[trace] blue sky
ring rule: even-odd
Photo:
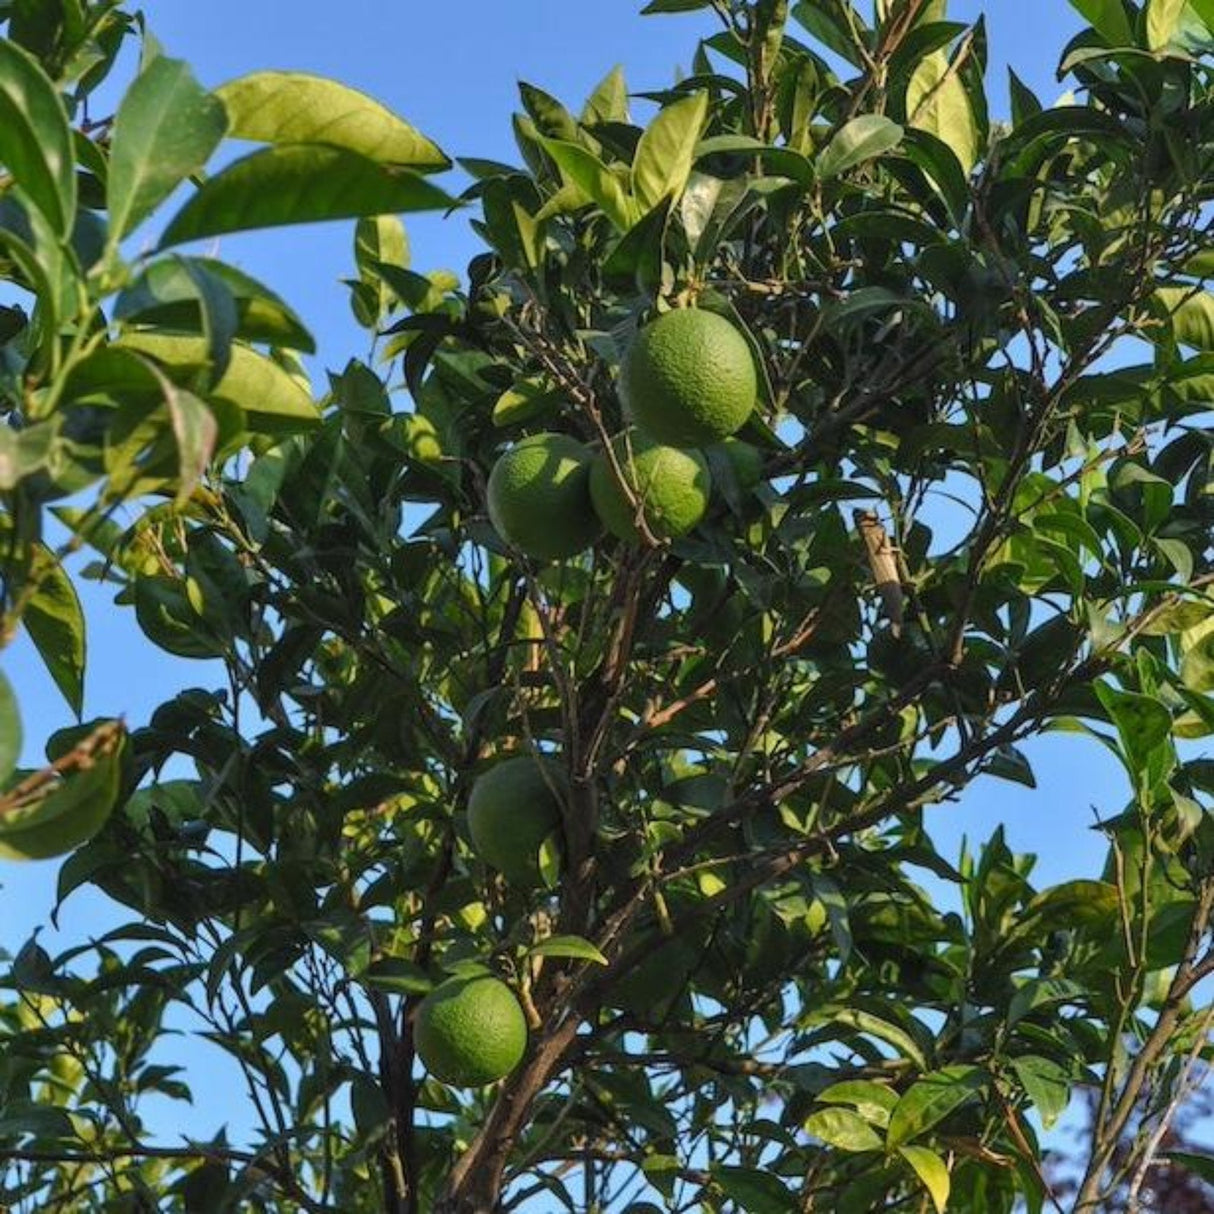
[[[575,108],[612,65],[622,64],[633,90],[661,87],[688,63],[697,35],[716,27],[701,14],[641,19],[639,0],[527,0],[420,3],[397,0],[347,0],[339,6],[314,0],[209,0],[148,5],[150,25],[169,53],[187,59],[209,87],[262,68],[293,68],[333,76],[377,96],[438,142],[449,153],[518,161],[509,129],[519,79],[538,84]],[[929,824],[947,856],[955,857],[963,831],[981,840],[1002,820],[1014,850],[1039,852],[1039,882],[1099,874],[1104,844],[1090,829],[1093,808],[1105,816],[1120,809],[1129,791],[1117,765],[1092,742],[1069,735],[1050,735],[1028,748],[1036,764],[1040,787],[1035,791],[985,778],[970,788],[957,805],[929,811]],[[320,342],[315,378],[366,351],[366,337],[354,326],[340,279],[351,272],[351,224],[336,224],[224,239],[219,253],[275,288],[300,311]],[[114,611],[109,593],[81,585],[91,624],[86,716],[124,714],[136,726],[180,687],[219,685],[222,674],[212,665],[169,659],[142,638],[129,611]],[[989,80],[993,114],[1006,112],[1006,62],[1049,104],[1065,89],[1053,76],[1059,50],[1080,23],[1065,0],[990,0],[988,18],[993,58]],[[27,763],[39,762],[46,736],[69,722],[69,713],[26,643],[20,641],[0,656],[0,664],[18,691],[25,721]],[[0,947],[15,949],[52,904],[57,865],[53,862],[0,868]],[[408,219],[415,269],[462,269],[478,248],[464,221],[425,216]],[[100,897],[76,895],[64,917],[65,935],[102,930],[112,912]],[[954,0],[949,17],[970,20],[984,7],[973,0]]]

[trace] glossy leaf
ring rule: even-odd
[[[829,1145],[848,1152],[880,1151],[884,1146],[884,1140],[873,1128],[869,1121],[859,1113],[845,1108],[826,1108],[812,1113],[805,1121],[803,1127],[805,1132]]]
[[[277,433],[303,428],[319,421],[319,412],[307,387],[277,362],[239,344],[232,347],[228,366],[206,394],[211,401],[238,407],[247,418],[251,429]],[[193,375],[210,373],[206,339],[140,332],[124,334],[115,349],[148,355],[167,369],[171,379],[193,382]],[[208,425],[187,390],[183,416],[174,421],[175,432],[187,442],[183,452],[186,467],[197,469],[209,434]]]
[[[186,178],[202,169],[223,137],[227,126],[223,107],[197,83],[190,68],[182,61],[159,57],[150,62],[125,95],[115,116],[107,186],[111,242],[116,244],[166,199]]]
[[[667,197],[679,198],[686,184],[695,158],[696,148],[707,117],[708,99],[706,93],[697,93],[664,107],[649,124],[639,141],[632,167],[632,191],[643,211],[648,211]]]
[[[442,209],[455,204],[447,194],[411,170],[385,166],[348,150],[316,145],[282,145],[254,152],[211,177],[173,218],[161,241],[162,248],[210,236],[272,227],[398,212]]]
[[[63,566],[45,546],[39,544],[29,577],[37,587],[25,606],[23,620],[30,637],[56,684],[74,713],[79,716],[83,709],[83,694],[86,663],[86,629],[83,611],[73,583]]]
[[[22,748],[22,729],[18,705],[10,683],[0,670],[0,789],[8,780],[20,759]]]
[[[928,1193],[938,1214],[946,1214],[951,1187],[951,1182],[946,1162],[938,1153],[927,1148],[914,1146],[901,1146],[898,1153],[912,1168]]]
[[[916,69],[910,80],[907,91],[906,106],[908,124],[935,136],[952,149],[965,172],[972,170],[982,151],[977,120],[962,77],[945,52],[939,51],[925,58]]]
[[[878,157],[897,146],[902,140],[903,128],[885,117],[878,115],[865,115],[849,121],[835,134],[819,155],[815,167],[820,180],[828,180],[867,160]]]
[[[588,961],[598,965],[608,965],[607,961],[598,948],[582,937],[571,935],[561,935],[548,937],[531,946],[528,951],[529,955],[572,959]]]
[[[1195,291],[1191,288],[1161,287],[1155,293],[1155,299],[1160,315],[1167,318],[1178,342],[1203,352],[1214,352],[1214,295],[1207,291]]]
[[[1134,42],[1133,31],[1122,0],[1070,0],[1071,4],[1111,46],[1120,47],[1132,46]]]
[[[979,1068],[970,1066],[950,1066],[917,1080],[901,1097],[891,1114],[887,1137],[888,1147],[901,1146],[926,1133],[953,1111],[977,1097],[986,1085],[986,1077]]]
[[[591,153],[580,145],[544,137],[540,143],[557,165],[564,179],[574,186],[599,207],[618,230],[628,230],[639,216],[635,202],[617,176]]]
[[[1068,1106],[1070,1093],[1067,1074],[1059,1064],[1047,1058],[1036,1055],[1025,1055],[1011,1060],[1011,1066],[1042,1120],[1043,1127],[1049,1131]]]
[[[221,86],[215,93],[227,112],[232,134],[239,138],[282,145],[319,144],[341,149],[382,165],[397,165],[428,172],[450,168],[450,161],[435,144],[372,97],[339,82],[298,72],[267,71],[245,76]]]
[[[75,154],[67,114],[54,85],[34,58],[14,43],[0,38],[0,162],[10,172],[29,202],[45,216],[47,222],[57,235],[66,237],[75,222],[76,200]]]

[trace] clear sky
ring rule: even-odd
[[[259,68],[293,68],[336,77],[381,99],[438,142],[449,153],[518,161],[509,126],[519,79],[538,84],[576,109],[597,81],[615,64],[622,64],[633,91],[662,87],[689,61],[697,35],[716,27],[704,14],[640,18],[641,0],[453,0],[425,4],[407,0],[297,0],[288,6],[280,0],[189,0],[147,5],[149,24],[170,54],[188,59],[203,83],[212,86]],[[959,805],[930,811],[929,824],[947,856],[955,857],[962,832],[981,840],[1002,820],[1014,849],[1039,852],[1039,881],[1098,875],[1105,848],[1090,828],[1093,807],[1106,816],[1120,809],[1129,791],[1117,767],[1093,742],[1055,733],[1029,748],[1041,783],[1036,792],[987,778],[969,788]],[[319,340],[315,379],[365,351],[366,337],[354,326],[339,279],[351,273],[351,224],[334,224],[224,239],[221,253],[283,294],[300,311]],[[86,716],[123,714],[134,727],[181,686],[217,686],[223,679],[215,665],[168,658],[143,639],[129,610],[110,607],[110,592],[81,584],[91,624]],[[992,60],[988,86],[994,116],[1006,113],[1006,63],[1049,104],[1065,89],[1053,75],[1061,48],[1080,23],[1065,0],[953,0],[949,17],[967,21],[987,7]],[[69,723],[69,712],[26,643],[20,641],[0,655],[0,664],[17,689],[26,726],[26,763],[40,762],[46,735]],[[56,863],[0,866],[0,948],[16,949],[53,902]],[[408,218],[415,269],[462,269],[478,248],[464,221],[425,216]],[[54,950],[74,934],[104,930],[111,912],[99,896],[77,894],[64,917],[64,933],[45,941]]]

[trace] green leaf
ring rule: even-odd
[[[1153,51],[1162,50],[1170,43],[1179,25],[1186,6],[1186,0],[1148,0],[1146,11],[1146,23],[1147,45]]]
[[[1168,1161],[1187,1171],[1192,1173],[1208,1184],[1214,1185],[1214,1155],[1196,1152],[1179,1150],[1169,1150],[1163,1155]]]
[[[561,935],[547,938],[528,948],[528,955],[578,959],[605,966],[609,963],[601,952],[590,942],[579,936],[573,935]]]
[[[455,200],[412,170],[387,167],[348,150],[312,145],[287,145],[260,150],[232,164],[206,182],[173,219],[161,240],[161,248],[209,236],[278,226],[391,213],[442,209],[456,205]]]
[[[1133,31],[1122,0],[1070,0],[1071,4],[1110,45],[1116,47],[1128,47],[1134,44]]]
[[[928,1075],[914,1083],[901,1097],[891,1115],[887,1139],[889,1147],[900,1146],[925,1133],[959,1107],[977,1097],[987,1084],[986,1076],[980,1068],[969,1066],[951,1066]]]
[[[348,86],[328,79],[297,72],[265,71],[242,77],[220,87],[215,93],[226,109],[234,137],[276,144],[321,144],[351,152],[378,164],[404,166],[423,172],[448,169],[451,162],[435,144],[376,100]]]
[[[361,982],[368,987],[394,994],[426,994],[433,986],[433,982],[423,968],[404,958],[386,957],[372,962],[362,977]]]
[[[822,180],[832,179],[858,164],[881,155],[895,147],[901,142],[904,132],[901,126],[880,115],[864,115],[848,122],[836,133],[817,158],[816,165],[817,176]]]
[[[646,213],[668,196],[677,200],[685,187],[695,159],[696,148],[707,117],[708,107],[708,93],[698,92],[663,108],[644,131],[637,146],[631,172],[632,192]]]
[[[855,40],[823,12],[819,0],[802,0],[793,6],[792,16],[821,44],[854,66],[862,66],[864,46],[857,47]]]
[[[284,301],[262,284],[234,267],[215,259],[176,255],[150,264],[143,275],[115,301],[113,315],[116,320],[138,319],[145,324],[182,331],[201,331],[202,321],[195,272],[201,270],[224,285],[234,301],[236,309],[236,337],[248,342],[263,342],[277,347],[315,353],[315,341],[299,317]]]
[[[1181,662],[1179,674],[1184,686],[1194,692],[1203,693],[1214,692],[1214,615],[1182,631],[1180,638]]]
[[[1152,753],[1170,738],[1172,722],[1171,713],[1161,702],[1149,696],[1120,690],[1105,681],[1095,684],[1095,692],[1117,729],[1124,758],[1132,778],[1139,780],[1149,771]]]
[[[1214,352],[1214,294],[1183,287],[1161,287],[1154,292],[1156,310],[1160,315],[1169,319],[1176,341],[1204,352]]]
[[[907,88],[906,111],[910,125],[934,135],[951,148],[966,174],[971,171],[982,152],[978,122],[960,73],[951,66],[946,52],[939,51],[922,60],[912,75]]]
[[[912,1168],[929,1194],[938,1214],[945,1214],[951,1186],[950,1178],[946,1162],[939,1154],[927,1148],[912,1146],[899,1147],[899,1154]]]
[[[1110,926],[1118,911],[1119,900],[1116,887],[1106,882],[1084,879],[1077,879],[1048,888],[1032,898],[1025,909],[1022,920],[1026,925],[1032,920],[1032,930],[1039,936],[1043,931],[1081,927],[1086,927],[1098,931]]]
[[[189,67],[182,61],[160,57],[151,61],[124,96],[115,118],[107,190],[110,223],[109,240],[116,245],[192,174],[202,169],[227,130],[223,106],[197,83]]]
[[[75,714],[79,717],[83,708],[83,685],[86,654],[85,621],[79,599],[71,579],[51,551],[40,543],[35,549],[30,575],[37,588],[26,604],[22,618],[30,637],[56,684]]]
[[[259,426],[288,422],[313,422],[319,419],[319,413],[308,389],[276,362],[243,345],[235,344],[232,348],[228,367],[209,393],[214,399],[239,406]],[[208,351],[206,339],[147,332],[125,333],[114,346],[150,356],[169,369],[185,372],[207,366]]]
[[[862,1118],[870,1124],[884,1128],[888,1125],[890,1114],[900,1099],[896,1091],[880,1083],[862,1080],[850,1080],[833,1084],[815,1097],[821,1103],[851,1105]]]
[[[622,68],[617,64],[594,89],[583,107],[580,120],[585,125],[591,126],[604,123],[626,123],[630,122],[627,87]]]
[[[859,1113],[846,1108],[827,1108],[812,1113],[803,1124],[804,1131],[829,1145],[848,1152],[880,1151],[884,1145],[883,1139]]]
[[[183,581],[163,576],[141,576],[135,582],[135,601],[136,617],[140,627],[153,643],[174,656],[197,659],[221,658],[225,651],[225,641],[217,636],[190,602]]]
[[[76,185],[74,148],[68,117],[57,90],[33,57],[9,40],[0,40],[0,159],[27,200],[42,213],[55,233],[64,238],[72,231],[76,209]]]
[[[725,1196],[748,1214],[788,1214],[795,1204],[792,1194],[782,1180],[770,1171],[733,1165],[715,1164],[711,1170],[712,1178]]]
[[[20,759],[22,747],[22,727],[16,699],[10,684],[4,674],[0,670],[0,787],[8,780]]]
[[[822,1017],[838,1024],[842,1024],[886,1042],[920,1068],[926,1070],[928,1065],[923,1049],[911,1033],[887,1019],[860,1008],[846,1007]]]
[[[1084,1000],[1089,992],[1082,984],[1066,979],[1046,978],[1029,980],[1021,986],[1009,1005],[1007,1020],[1009,1027],[1013,1026],[1037,1008],[1058,1003],[1070,1003]]]
[[[0,424],[0,492],[15,489],[22,479],[47,466],[53,458],[58,440],[58,425],[55,418],[46,422],[29,425],[20,430],[15,430],[6,424]]]
[[[591,153],[580,145],[561,140],[542,137],[538,140],[562,173],[562,178],[579,189],[598,206],[618,230],[627,231],[639,216],[635,202],[619,179]]]
[[[519,380],[499,397],[493,406],[492,419],[494,426],[501,428],[522,424],[547,415],[554,411],[564,399],[564,394],[550,388],[541,380],[527,378]]]
[[[1041,1117],[1044,1128],[1049,1131],[1068,1106],[1070,1093],[1067,1073],[1059,1064],[1047,1058],[1035,1055],[1025,1055],[1011,1060],[1011,1064],[1025,1092]]]

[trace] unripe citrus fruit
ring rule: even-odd
[[[474,849],[483,860],[501,872],[510,882],[520,885],[535,885],[539,878],[539,852],[544,840],[561,825],[561,806],[558,797],[564,790],[566,779],[563,771],[552,760],[534,755],[520,755],[500,761],[478,778],[473,786],[468,803],[468,825]]]
[[[566,434],[544,433],[524,438],[496,461],[488,481],[488,507],[491,520],[498,533],[525,553],[538,560],[561,560],[577,554],[592,544],[601,530],[590,501],[588,484],[590,455],[584,446]]]
[[[459,1086],[480,1086],[499,1080],[513,1071],[524,1055],[528,1039],[525,1016],[511,988],[494,977],[449,978],[427,995],[418,1008],[414,1029],[415,1050],[429,1073],[443,1082]]]
[[[701,453],[658,444],[635,432],[619,435],[611,442],[616,461],[631,493],[621,484],[606,452],[600,452],[593,461],[590,477],[590,490],[595,510],[608,530],[621,539],[636,540],[643,536],[637,522],[637,502],[641,505],[648,530],[656,539],[677,538],[692,530],[703,516],[708,504],[711,482],[707,462]]]
[[[626,406],[637,424],[657,441],[677,447],[699,447],[721,440],[739,430],[752,412],[757,392],[756,371],[749,344],[730,322],[709,311],[682,309],[665,314],[640,331],[629,350],[621,370],[621,388]]]

